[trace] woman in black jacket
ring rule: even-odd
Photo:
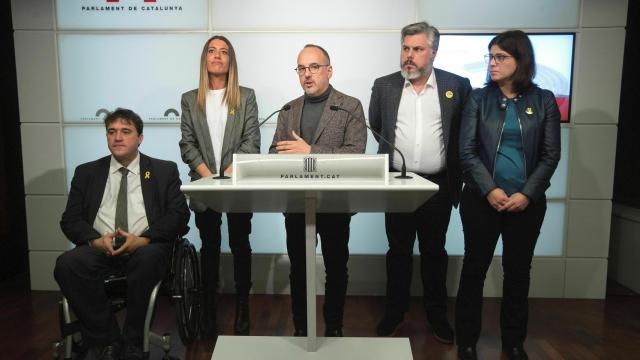
[[[472,92],[462,115],[460,146],[460,156],[465,186],[462,192],[460,210],[464,233],[465,253],[456,306],[456,327],[459,359],[473,359],[477,357],[475,347],[480,333],[484,279],[492,258],[498,238],[502,234],[503,248],[502,264],[504,275],[500,321],[503,352],[511,359],[528,359],[523,347],[526,338],[530,268],[535,246],[546,211],[546,199],[545,194],[560,157],[560,113],[553,94],[536,86],[532,81],[535,75],[535,58],[530,40],[524,32],[516,30],[501,33],[492,39],[486,57],[490,78],[485,87]]]

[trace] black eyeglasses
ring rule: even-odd
[[[323,64],[325,65],[319,64],[310,64],[310,65],[306,67],[302,66],[297,66],[299,67],[294,68],[298,75],[305,75],[307,68],[311,74],[315,74],[319,71],[321,67],[327,67],[331,65],[327,64]]]
[[[512,58],[513,56],[501,54],[495,54],[497,55],[489,54],[485,54],[484,57],[485,63],[489,64],[490,63],[492,59],[498,64],[502,63],[503,62],[508,58]]]

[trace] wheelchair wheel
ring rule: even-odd
[[[199,328],[198,325],[200,309],[200,277],[197,253],[193,245],[184,239],[177,250],[175,262],[176,268],[174,276],[174,297],[176,300],[176,310],[179,334],[183,344],[188,345],[197,337]]]

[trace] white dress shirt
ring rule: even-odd
[[[138,236],[148,229],[148,225],[142,192],[140,176],[140,154],[138,153],[135,159],[126,168],[129,170],[127,178],[127,210],[128,232]],[[115,217],[117,197],[120,187],[122,175],[119,170],[123,166],[112,156],[111,158],[109,172],[102,200],[93,225],[94,229],[101,234],[105,234],[115,231]]]
[[[418,94],[409,81],[405,80],[398,111],[395,133],[395,145],[405,154],[407,170],[418,173],[429,174],[437,174],[445,168],[445,154],[441,114],[437,85],[434,72],[432,71],[424,88]],[[401,169],[402,159],[396,153],[393,158],[393,167],[397,170]]]
[[[226,89],[218,89],[216,90],[208,90],[206,98],[206,117],[213,148],[216,169],[210,169],[212,173],[217,174],[221,165],[222,149],[225,129],[227,120],[228,108],[225,102],[222,101]]]

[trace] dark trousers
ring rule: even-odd
[[[488,202],[485,197],[465,188],[462,193],[460,210],[464,232],[465,252],[456,305],[456,330],[458,337],[458,344],[465,346],[472,346],[476,344],[480,334],[481,326],[483,286],[487,271],[492,259],[499,236],[502,235],[503,247],[502,265],[504,274],[503,281],[503,294],[500,317],[502,344],[505,348],[521,346],[526,338],[528,315],[528,297],[531,263],[535,247],[546,210],[546,198],[531,204],[522,212],[497,212]]]
[[[424,306],[429,320],[440,320],[446,317],[446,304],[447,298],[446,279],[448,263],[448,255],[445,249],[446,234],[450,219],[452,205],[448,188],[446,171],[434,176],[424,175],[427,179],[439,185],[439,191],[412,213],[385,213],[385,224],[389,245],[389,249],[386,255],[387,277],[387,312],[403,314],[408,310],[412,272],[412,260],[414,243],[417,235],[419,245]]]
[[[215,324],[216,301],[219,276],[221,237],[220,227],[222,214],[210,209],[203,212],[195,212],[195,222],[200,234],[202,243],[201,252],[201,270],[205,293],[205,303],[204,307],[205,317],[211,325]],[[227,213],[227,221],[229,236],[229,244],[234,258],[234,274],[236,296],[248,296],[251,286],[251,249],[249,238],[251,231],[251,223],[252,213]]]
[[[320,236],[322,253],[326,271],[325,298],[323,309],[324,320],[327,327],[333,329],[341,328],[343,323],[343,317],[348,278],[348,271],[347,264],[349,256],[348,246],[351,216],[350,214],[335,214],[323,213],[316,215],[316,231]],[[290,272],[291,296],[294,325],[297,329],[306,329],[306,287],[305,214],[285,214],[285,219],[287,250],[291,265]]]
[[[110,257],[87,245],[79,246],[62,254],[58,257],[54,271],[54,276],[80,323],[84,343],[88,346],[105,346],[119,339],[120,331],[105,292],[104,280],[110,275],[124,273],[127,278],[127,311],[121,337],[126,345],[142,346],[144,322],[150,294],[153,288],[166,274],[172,247],[172,243],[152,243],[138,249],[129,256]]]

